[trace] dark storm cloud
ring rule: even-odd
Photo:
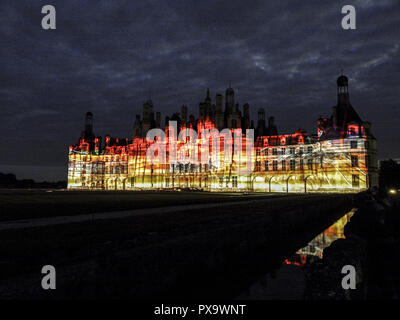
[[[399,119],[400,43],[399,2],[394,0],[368,1],[210,1],[50,1],[57,8],[57,30],[47,31],[41,29],[41,8],[48,1],[5,1],[0,6],[0,108],[1,115],[0,164],[11,165],[63,166],[66,161],[67,146],[76,141],[82,129],[84,113],[89,109],[94,113],[96,135],[130,136],[135,114],[141,112],[142,104],[150,91],[157,111],[161,111],[163,117],[179,110],[181,104],[189,105],[189,111],[197,116],[198,102],[204,98],[206,87],[210,88],[213,96],[218,92],[223,93],[230,80],[237,91],[236,96],[241,105],[249,101],[254,119],[257,108],[264,107],[269,115],[274,115],[282,132],[289,132],[301,127],[313,132],[318,115],[328,115],[336,101],[335,81],[342,67],[349,77],[352,103],[363,118],[372,122],[374,132],[378,139],[381,158],[389,156],[400,157],[397,130]],[[346,31],[341,28],[341,7],[346,4],[353,4],[357,11],[357,30]]]

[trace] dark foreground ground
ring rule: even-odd
[[[283,260],[305,244],[353,207],[353,195],[281,195],[271,196],[260,194],[241,195],[237,194],[185,193],[85,193],[75,192],[29,193],[9,191],[6,199],[2,193],[2,201],[8,209],[3,211],[3,219],[11,219],[33,217],[83,213],[89,208],[95,212],[116,209],[141,208],[147,206],[158,207],[148,214],[137,214],[128,218],[97,220],[58,225],[0,231],[0,298],[21,298],[25,299],[50,298],[86,299],[91,298],[178,299],[212,298],[234,298],[261,275],[280,266]],[[55,265],[57,272],[57,290],[43,291],[40,284],[42,278],[41,267],[47,264]],[[208,210],[199,208],[165,213],[162,209],[169,205],[186,204],[193,203],[205,203],[216,202],[220,204]]]

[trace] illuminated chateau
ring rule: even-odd
[[[114,138],[107,135],[104,142],[93,134],[93,115],[89,111],[86,115],[85,128],[77,144],[69,147],[68,189],[111,190],[176,190],[189,189],[211,191],[312,192],[356,192],[378,185],[377,143],[370,129],[370,123],[362,120],[350,103],[347,77],[342,75],[337,80],[338,101],[329,118],[320,118],[317,122],[317,134],[310,134],[301,128],[290,134],[279,134],[273,117],[265,119],[265,111],[259,108],[257,123],[250,119],[249,103],[244,104],[241,111],[235,100],[233,88],[228,88],[225,93],[225,104],[221,94],[217,94],[214,104],[207,89],[206,99],[199,104],[199,118],[189,115],[186,105],[181,107],[181,112],[166,118],[163,127],[160,112],[154,113],[152,100],[144,102],[142,119],[138,114],[133,126],[132,138]]]

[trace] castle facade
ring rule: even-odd
[[[85,119],[85,128],[80,137],[78,143],[69,147],[68,182],[68,189],[91,190],[179,190],[186,189],[210,191],[228,191],[293,192],[298,193],[321,192],[358,192],[378,185],[378,169],[377,142],[371,132],[371,123],[362,120],[350,103],[347,77],[342,75],[337,80],[337,104],[333,107],[331,117],[317,119],[317,133],[311,134],[302,129],[289,134],[279,134],[273,117],[266,119],[264,110],[259,108],[257,123],[250,119],[250,107],[247,103],[242,106],[242,111],[236,102],[233,88],[226,89],[224,109],[222,94],[217,94],[213,103],[208,90],[204,101],[199,104],[199,118],[189,115],[186,105],[181,107],[181,112],[165,118],[163,127],[160,112],[154,113],[154,106],[150,99],[143,104],[143,116],[137,115],[133,127],[132,138],[114,138],[107,135],[104,141],[93,134],[93,114],[88,112]],[[166,133],[156,138],[149,138],[148,134],[158,128]],[[150,159],[148,150],[156,149],[157,159]],[[204,132],[224,132],[224,134],[209,136]],[[171,157],[171,153],[177,153],[179,157]],[[191,133],[182,135],[175,131]],[[203,161],[190,161],[195,158]],[[232,145],[239,141],[238,145]]]

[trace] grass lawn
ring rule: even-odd
[[[71,215],[132,209],[151,208],[177,205],[246,200],[264,197],[278,197],[284,195],[274,195],[262,193],[253,193],[249,194],[235,193],[184,192],[161,192],[145,191],[141,192],[127,191],[77,191],[55,190],[0,190],[0,221],[64,215]]]

